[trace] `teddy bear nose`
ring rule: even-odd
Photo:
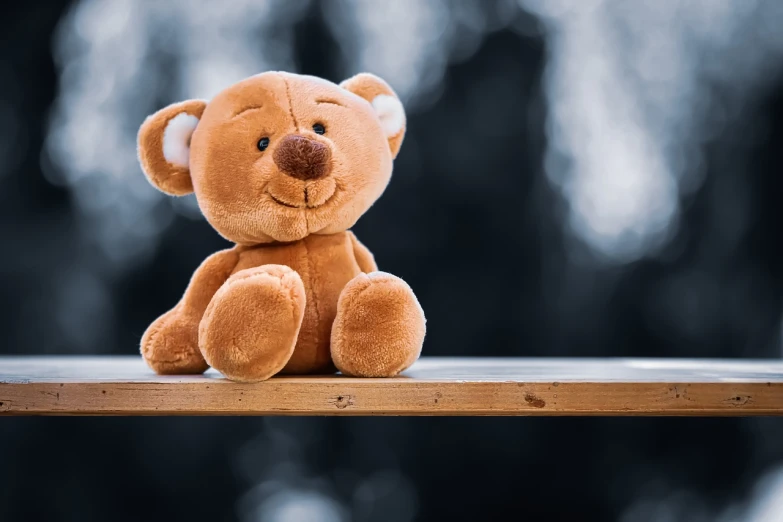
[[[282,172],[292,177],[302,180],[312,180],[327,176],[331,170],[331,153],[328,147],[316,141],[300,135],[291,134],[284,137],[277,146],[273,156],[273,160]]]

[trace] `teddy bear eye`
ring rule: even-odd
[[[264,151],[268,148],[270,141],[271,140],[267,137],[263,137],[258,141],[257,146],[260,151]]]
[[[321,123],[317,123],[313,125],[313,131],[317,134],[321,135],[325,134],[325,127]]]

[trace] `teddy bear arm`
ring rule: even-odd
[[[238,261],[238,254],[234,248],[218,252],[207,258],[194,273],[182,299],[175,307],[161,316],[149,326],[143,336],[141,344],[141,352],[148,365],[159,374],[201,373],[208,367],[198,347],[198,330],[201,319],[212,297],[230,276]]]
[[[195,271],[179,305],[183,313],[194,318],[198,324],[202,317],[213,296],[232,274],[239,261],[239,255],[236,248],[229,249],[217,252],[208,257]]]
[[[378,270],[378,268],[373,255],[366,246],[365,246],[358,240],[353,232],[348,231],[348,234],[351,240],[355,259],[361,271],[365,273],[373,272]]]

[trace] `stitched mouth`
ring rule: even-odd
[[[288,208],[305,210],[306,209],[317,209],[322,207],[326,205],[332,201],[335,197],[337,192],[337,186],[335,189],[331,196],[327,200],[322,203],[318,205],[312,206],[308,205],[308,196],[307,189],[305,189],[304,197],[304,202],[300,205],[294,205],[281,200],[273,195],[268,189],[266,193],[274,202],[280,205]]]
[[[306,205],[302,206],[293,205],[285,202],[275,197],[271,192],[267,191],[267,193],[273,201],[282,206],[284,206],[290,208],[297,209],[306,208]]]

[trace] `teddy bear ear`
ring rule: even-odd
[[[388,139],[392,157],[396,157],[401,146],[405,134],[406,120],[404,109],[398,97],[391,87],[382,79],[370,73],[360,73],[342,82],[341,87],[367,100],[371,105],[379,119],[382,127]]]
[[[147,118],[141,127],[138,136],[138,155],[143,170],[151,184],[166,194],[177,196],[187,195],[193,192],[193,186],[190,174],[190,143],[191,137],[206,107],[206,102],[202,100],[191,100],[174,104],[160,110]]]

